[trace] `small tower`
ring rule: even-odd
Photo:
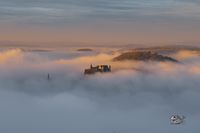
[[[109,65],[109,71],[111,71],[111,65]]]
[[[47,79],[48,81],[51,80],[50,74],[48,73]]]

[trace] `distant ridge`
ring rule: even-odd
[[[178,62],[177,60],[170,57],[161,55],[156,53],[154,53],[150,51],[131,51],[133,52],[129,52],[123,53],[120,55],[114,58],[113,57],[113,61],[121,61],[130,60],[145,61],[157,61],[162,62],[166,61],[173,62]]]
[[[84,51],[82,52],[87,51],[94,51],[92,49],[88,48],[83,48],[81,49],[76,50],[79,51]]]

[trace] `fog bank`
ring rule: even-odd
[[[110,60],[119,53],[113,54],[100,53],[88,54],[74,56],[75,53],[66,52],[66,56],[60,56],[58,52],[53,58],[50,51],[46,55],[35,52],[24,52],[18,49],[15,49],[7,51],[1,51],[0,56],[0,104],[2,108],[0,111],[0,126],[0,132],[7,133],[15,132],[26,133],[42,133],[46,132],[51,133],[64,133],[62,132],[76,133],[80,132],[85,133],[111,133],[115,132],[125,133],[140,132],[144,133],[149,132],[178,132],[187,133],[189,132],[198,133],[200,129],[197,124],[200,122],[200,107],[197,105],[200,100],[200,61],[198,53],[190,51],[180,51],[170,56],[178,58],[183,63],[179,64],[164,62],[138,62],[134,61],[116,62]],[[91,63],[95,65],[100,64],[112,64],[112,73],[104,74],[97,74],[88,76],[84,76],[83,72],[85,68],[89,67]],[[183,125],[175,126],[169,124],[169,117],[175,113],[186,115],[186,123]],[[49,72],[51,80],[46,80]]]

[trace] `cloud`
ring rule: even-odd
[[[16,61],[20,61],[23,57],[23,55],[20,49],[12,49],[14,50],[5,51],[0,53],[0,63],[10,62],[11,63]]]
[[[83,54],[81,57],[67,58],[51,58],[51,52],[41,54],[34,52],[24,52],[17,49],[1,52],[0,56],[5,57],[9,52],[19,56],[8,56],[0,66],[0,103],[2,107],[0,114],[2,118],[0,121],[0,131],[5,133],[14,131],[23,133],[28,132],[39,132],[37,133],[47,132],[51,133],[56,132],[69,132],[74,133],[78,132],[89,133],[112,132],[116,131],[121,132],[147,132],[147,130],[151,132],[155,131],[164,132],[175,131],[185,133],[189,131],[198,131],[199,116],[200,110],[198,104],[200,94],[199,87],[199,75],[194,68],[200,65],[198,60],[194,63],[185,62],[182,64],[167,63],[147,62],[125,62],[117,63],[109,61],[116,55],[102,54],[104,53],[88,56]],[[105,63],[111,64],[114,72],[106,74],[98,74],[87,76],[83,76],[83,70],[90,65],[91,62],[95,64]],[[168,121],[170,116],[175,113],[180,113],[186,116],[187,124],[178,129],[171,126]],[[49,72],[51,76],[51,81],[46,80]],[[21,60],[20,63],[12,62],[13,58],[15,60]],[[60,57],[59,52],[56,56]],[[44,57],[44,54],[50,58]],[[193,58],[188,59],[193,60]]]
[[[102,0],[78,0],[74,1],[70,0],[57,0],[59,1],[52,0],[48,0],[44,1],[40,0],[36,1],[30,1],[14,0],[10,1],[0,0],[0,11],[1,21],[7,21],[12,20],[18,23],[20,22],[32,24],[53,24],[58,23],[62,24],[67,23],[78,23],[78,21],[81,23],[91,21],[102,20],[102,18],[107,19],[113,21],[117,21],[115,20],[126,22],[140,21],[144,22],[146,21],[150,22],[155,20],[159,21],[172,19],[173,20],[178,17],[182,18],[187,17],[198,17],[198,6],[193,4],[191,8],[187,8],[193,3],[187,3],[180,1],[175,1],[171,0],[167,1],[155,0],[151,1],[143,0],[144,1],[136,0],[126,0],[122,1],[116,0],[108,0],[110,1]],[[19,16],[22,19],[18,19]]]
[[[135,91],[130,88],[136,84],[140,85],[139,88],[145,89],[146,92],[146,86],[152,86],[154,81],[158,80],[162,83],[158,86],[157,91],[166,92],[158,87],[167,85],[171,80],[176,80],[173,78],[179,77],[182,82],[185,80],[183,74],[189,75],[189,78],[193,75],[192,70],[199,65],[199,62],[193,63],[178,64],[163,62],[139,62],[135,61],[115,62],[110,61],[119,54],[112,55],[106,54],[100,54],[88,56],[82,55],[84,56],[66,59],[62,58],[60,59],[48,58],[44,58],[43,55],[39,55],[36,53],[31,53],[23,52],[18,49],[4,52],[0,54],[4,59],[1,65],[1,70],[5,75],[0,78],[5,81],[4,76],[8,74],[10,75],[8,82],[13,82],[18,85],[20,85],[19,89],[24,88],[24,92],[27,86],[31,86],[30,84],[39,88],[45,88],[39,85],[48,86],[49,82],[46,79],[48,73],[52,74],[52,78],[55,79],[50,83],[60,86],[55,91],[64,91],[63,88],[66,84],[66,90],[75,90],[80,88],[88,90],[86,88],[94,89],[94,93],[96,91],[105,89],[105,93],[110,90],[106,88],[115,88],[112,86],[115,86],[122,91],[124,87],[130,89],[130,91]],[[94,65],[103,64],[110,64],[112,67],[112,73],[104,74],[98,74],[91,76],[84,76],[83,73],[84,69],[89,67],[91,63]],[[192,56],[188,50],[186,53],[183,51],[177,53],[176,56],[180,57],[188,58]],[[142,85],[143,81],[148,81],[146,85]],[[128,87],[124,86],[128,80]],[[171,87],[175,89],[172,83]],[[31,91],[39,91],[34,89]],[[20,63],[16,62],[20,60]],[[155,79],[152,82],[151,79]],[[91,84],[92,81],[95,84]],[[49,88],[46,88],[44,92]],[[149,87],[153,89],[155,87]],[[22,84],[19,82],[23,81]],[[8,70],[5,72],[3,71]],[[179,82],[176,83],[179,84]]]
[[[191,2],[183,2],[179,0],[170,0],[166,1],[158,0],[102,0],[39,0],[35,1],[13,0],[9,1],[5,0],[0,0],[0,14],[1,40],[28,42],[34,42],[35,39],[39,42],[76,42],[98,44],[128,44],[137,43],[142,44],[146,43],[150,44],[182,42],[199,42],[198,33],[199,35],[199,5]]]
[[[182,60],[194,58],[198,58],[199,56],[199,55],[198,51],[193,51],[183,50],[178,52],[173,56],[176,58],[180,60]]]

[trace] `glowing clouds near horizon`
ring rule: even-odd
[[[56,59],[52,58],[48,58],[48,53],[50,56],[51,52],[47,52],[45,57],[41,55],[36,52],[23,52],[22,50],[18,49],[13,49],[9,50],[0,52],[0,65],[6,65],[10,66],[17,67],[23,64],[23,68],[27,67],[26,66],[30,67],[37,68],[38,71],[46,69],[54,69],[54,72],[56,67],[62,67],[62,68],[66,67],[71,69],[75,68],[81,70],[82,70],[86,67],[90,67],[91,64],[95,65],[102,64],[108,64],[112,65],[112,70],[113,68],[114,72],[121,71],[130,71],[130,70],[134,71],[141,70],[140,72],[145,72],[145,70],[149,71],[150,72],[157,73],[161,72],[162,73],[175,72],[175,73],[180,71],[191,72],[187,70],[189,70],[199,66],[200,64],[198,59],[200,55],[197,51],[179,51],[175,54],[171,54],[171,56],[179,60],[182,64],[173,63],[169,62],[154,62],[132,61],[125,61],[121,62],[117,61],[112,61],[113,58],[119,55],[119,53],[111,54],[107,54],[103,53],[90,55],[83,55],[79,57],[75,57],[67,59],[62,57],[62,58],[57,57],[59,58]]]
[[[191,51],[180,51],[175,54],[172,54],[173,57],[178,57],[176,58],[181,60],[181,64],[177,63],[165,62],[151,62],[133,61],[113,62],[112,59],[120,53],[112,54],[113,55],[103,53],[91,55],[83,55],[79,57],[69,58],[71,59],[59,58],[56,59],[52,58],[47,58],[49,53],[50,56],[51,52],[46,52],[47,56],[46,57],[36,52],[24,52],[19,49],[11,49],[13,50],[4,51],[0,52],[0,71],[6,75],[9,73],[9,75],[13,75],[12,79],[10,79],[11,82],[17,79],[24,80],[30,82],[26,79],[32,80],[36,83],[38,82],[33,79],[41,79],[46,80],[46,73],[51,73],[56,82],[58,80],[65,81],[70,84],[74,82],[77,84],[69,89],[73,89],[77,87],[76,85],[80,85],[84,85],[84,82],[90,82],[90,80],[96,79],[95,82],[104,82],[103,78],[107,78],[114,82],[108,82],[108,84],[115,83],[115,79],[119,78],[120,79],[126,81],[125,79],[135,82],[134,79],[136,79],[139,81],[146,74],[145,78],[148,82],[148,77],[151,79],[150,77],[158,78],[157,80],[161,79],[165,77],[171,79],[173,76],[182,79],[187,75],[193,76],[193,74],[200,76],[199,73],[199,69],[200,63],[198,58],[199,56],[197,52]],[[89,68],[91,64],[95,65],[102,64],[107,64],[112,66],[112,73],[106,74],[98,74],[84,78],[83,73],[84,69]],[[2,76],[1,78],[3,81],[4,79]]]

